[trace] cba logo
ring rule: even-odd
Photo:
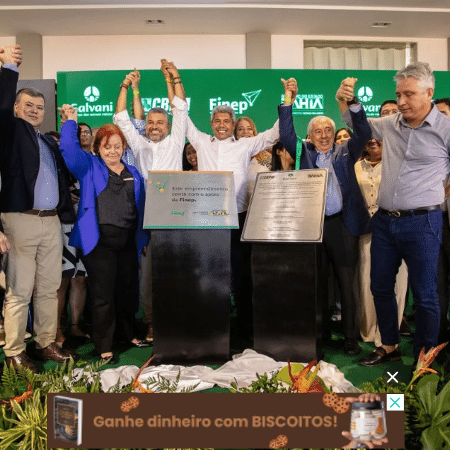
[[[97,87],[93,86],[88,86],[84,91],[83,95],[88,102],[93,102],[99,99],[100,93]]]
[[[373,96],[373,92],[370,87],[365,86],[361,86],[363,87],[360,87],[357,93],[358,98],[363,102],[367,102],[371,100]]]

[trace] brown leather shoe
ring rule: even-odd
[[[61,348],[54,342],[48,346],[42,349],[36,347],[35,352],[37,357],[43,360],[52,360],[58,362],[63,362],[68,360],[72,357],[74,360],[76,355],[69,351],[65,350]]]
[[[17,355],[11,357],[7,357],[5,358],[5,362],[6,366],[8,366],[12,365],[15,370],[17,371],[20,365],[21,366],[22,366],[29,369],[34,373],[38,373],[37,369],[34,365],[29,359],[26,354],[24,350],[23,352]]]

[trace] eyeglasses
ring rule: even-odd
[[[90,136],[91,134],[91,132],[89,131],[83,131],[79,134],[82,136]]]

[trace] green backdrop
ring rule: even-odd
[[[365,108],[368,116],[378,116],[379,107],[384,100],[395,98],[394,71],[301,70],[241,69],[243,70],[181,70],[180,74],[184,84],[189,104],[190,117],[199,129],[210,133],[209,121],[212,108],[218,104],[225,103],[229,104],[235,109],[237,118],[242,115],[251,117],[255,122],[259,132],[272,126],[277,117],[277,106],[281,101],[283,94],[281,78],[295,77],[298,81],[299,93],[293,108],[295,128],[300,139],[305,137],[307,124],[314,115],[325,115],[331,117],[336,123],[337,127],[343,126],[335,98],[335,92],[344,78],[351,76],[358,78],[355,91]],[[57,102],[59,107],[64,103],[71,103],[79,109],[79,120],[89,123],[93,127],[98,127],[112,120],[120,84],[131,69],[118,71],[99,71],[57,72]],[[165,82],[162,73],[157,70],[141,70],[140,93],[146,110],[157,105],[169,109]],[[436,72],[436,86],[435,97],[450,97],[450,76],[448,72]],[[131,88],[128,93],[129,102],[133,101]]]

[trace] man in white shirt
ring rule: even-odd
[[[161,70],[164,74],[167,85],[169,100],[175,108],[172,109],[173,117],[172,128],[169,122],[168,113],[162,108],[152,108],[147,114],[146,120],[145,137],[139,134],[132,122],[127,110],[127,91],[131,85],[133,89],[133,96],[139,96],[139,91],[134,88],[133,84],[138,82],[138,74],[136,70],[127,75],[121,84],[116,106],[116,112],[113,119],[115,124],[121,129],[135,158],[137,168],[146,180],[150,170],[182,170],[182,153],[185,141],[186,127],[187,105],[181,80],[178,71],[174,65],[162,60]]]
[[[226,105],[219,105],[214,108],[211,115],[211,126],[214,136],[199,131],[187,116],[187,138],[197,152],[198,171],[231,171],[234,175],[235,190],[239,220],[239,230],[232,230],[231,237],[231,257],[232,287],[237,313],[237,326],[239,337],[244,345],[251,344],[253,331],[252,285],[251,270],[251,245],[240,242],[242,228],[245,221],[246,211],[247,176],[250,159],[261,151],[275,144],[279,139],[278,119],[272,128],[253,137],[242,137],[239,141],[235,139],[233,133],[236,120],[233,108]],[[286,81],[282,80],[285,91],[285,97],[283,105],[291,105],[298,91],[295,79],[292,78]]]
[[[161,67],[167,86],[169,100],[172,105],[177,107],[172,110],[173,116],[172,131],[167,111],[162,108],[152,108],[147,114],[145,126],[145,136],[141,135],[134,125],[127,111],[127,91],[131,85],[133,92],[133,100],[135,111],[141,107],[139,88],[140,74],[136,69],[127,75],[121,84],[116,106],[116,113],[113,118],[114,122],[123,132],[134,157],[136,167],[144,178],[147,179],[149,170],[182,170],[182,154],[185,141],[187,108],[183,86],[177,68],[163,58]],[[149,342],[153,341],[153,326],[151,281],[152,277],[150,247],[141,257],[139,275],[140,303],[143,309],[143,322],[148,327],[145,340]]]

